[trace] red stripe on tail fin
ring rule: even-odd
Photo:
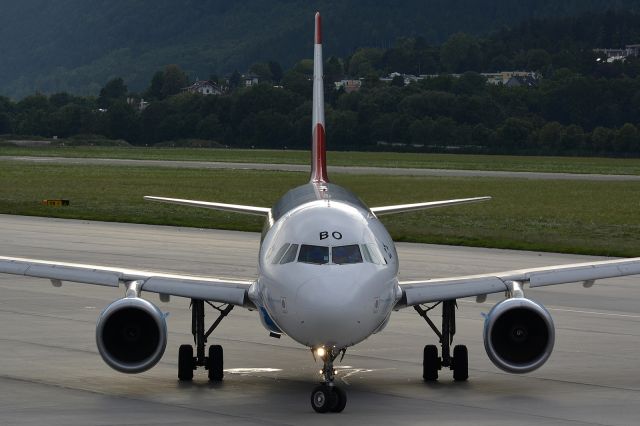
[[[326,165],[326,143],[324,126],[318,123],[313,131],[313,149],[312,154],[313,158],[311,182],[329,182]]]
[[[322,40],[321,17],[318,11],[315,16],[315,33],[314,56],[313,102],[312,125],[312,147],[311,182],[328,182],[326,155],[325,130],[324,97],[323,75]]]
[[[322,24],[321,26],[322,21],[321,16],[319,12],[316,12],[315,17],[315,44],[322,44]]]

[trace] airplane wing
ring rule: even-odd
[[[488,294],[507,291],[509,282],[519,282],[532,288],[544,286],[576,282],[582,282],[586,287],[590,287],[595,280],[616,277],[640,274],[640,258],[624,259],[554,266],[508,271],[499,273],[425,280],[400,282],[402,297],[395,308],[400,308],[428,303],[474,296],[484,296]]]
[[[395,205],[376,207],[369,209],[378,216],[386,214],[390,214],[435,208],[471,203],[486,201],[491,200],[492,197],[486,196],[484,197],[478,197],[462,199],[458,199],[439,201],[427,202],[411,204]]]
[[[271,210],[270,208],[253,206],[240,205],[191,200],[170,198],[151,196],[144,196],[145,200],[165,203],[183,205],[193,207],[198,207],[240,213],[264,216],[268,216]]]
[[[247,307],[254,307],[248,296],[248,290],[254,281],[247,281],[162,273],[113,267],[57,262],[31,259],[4,257],[0,257],[0,273],[10,274],[49,279],[55,284],[65,281],[104,286],[118,287],[120,283],[135,281],[142,281],[142,291],[152,292],[161,294],[212,301]]]

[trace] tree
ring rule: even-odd
[[[237,69],[231,74],[231,75],[229,79],[229,86],[231,89],[235,89],[239,87],[241,80],[241,76]]]
[[[153,76],[149,87],[145,93],[146,98],[159,100],[163,99],[162,90],[164,83],[164,72],[158,70]]]
[[[444,68],[450,72],[459,73],[469,71],[480,71],[480,66],[482,58],[479,44],[475,38],[469,35],[462,33],[456,33],[449,38],[442,46],[441,51],[441,62]]]
[[[551,57],[547,51],[543,49],[532,49],[527,52],[527,69],[534,71],[543,71],[551,65]]]
[[[426,145],[430,142],[430,138],[433,130],[433,121],[427,116],[424,120],[415,120],[411,123],[409,128],[410,140],[412,144],[422,144]]]
[[[114,101],[121,100],[125,99],[128,91],[127,87],[124,83],[124,80],[121,78],[116,78],[109,81],[101,90],[98,99],[98,105],[103,108],[109,108]]]
[[[630,123],[625,123],[618,131],[613,141],[613,148],[617,153],[621,153],[638,152],[638,148],[640,147],[640,135],[636,126]]]
[[[268,61],[267,63],[269,67],[271,75],[272,81],[275,83],[280,83],[283,77],[283,70],[280,64],[276,61]]]
[[[602,127],[596,127],[593,131],[591,135],[591,139],[593,146],[593,151],[600,153],[612,153],[612,144],[614,136],[613,131],[610,129]]]
[[[257,75],[260,81],[273,81],[273,76],[269,64],[264,62],[258,62],[260,63],[255,63],[251,65],[249,69],[250,73]]]
[[[134,109],[124,101],[112,103],[106,116],[108,128],[107,131],[108,136],[114,139],[122,139],[133,142],[137,139],[137,130],[138,122],[136,113]]]
[[[562,146],[564,150],[568,150],[570,152],[574,152],[584,150],[585,146],[585,136],[584,131],[582,127],[578,125],[573,124],[566,127],[562,139]]]
[[[553,151],[560,150],[562,144],[562,140],[564,136],[564,131],[563,127],[560,123],[556,122],[550,122],[545,124],[542,128],[538,133],[538,142],[541,147],[548,151]]]
[[[383,53],[382,49],[370,48],[360,48],[350,57],[348,68],[348,72],[351,77],[363,77],[372,74],[378,75],[377,70],[382,59]]]
[[[13,133],[13,129],[11,117],[7,113],[1,112],[0,113],[0,134],[8,134]]]
[[[532,134],[533,126],[531,122],[527,120],[519,118],[512,117],[507,119],[498,131],[498,137],[501,145],[511,151],[527,147],[528,145],[530,135]]]
[[[470,71],[464,73],[461,77],[454,82],[454,92],[461,94],[473,94],[485,91],[487,82],[487,79],[479,73]]]
[[[334,82],[342,80],[344,77],[344,70],[343,65],[339,58],[332,56],[325,62],[324,69],[324,81],[327,86],[332,86]]]
[[[82,131],[87,129],[87,126],[91,122],[90,118],[91,113],[88,108],[75,104],[70,103],[60,108],[50,115],[51,131],[52,134],[62,137],[67,137],[87,132]]]
[[[215,140],[219,141],[223,135],[223,131],[224,129],[217,115],[215,114],[209,114],[203,119],[199,122],[198,127],[198,134],[200,138],[211,140]]]
[[[313,85],[311,77],[307,74],[298,72],[294,69],[293,69],[286,72],[282,80],[283,86],[290,91],[310,99],[312,95],[312,89]]]
[[[172,64],[166,66],[163,75],[163,82],[161,92],[162,98],[178,94],[182,89],[188,85],[188,79],[185,72],[177,65]]]

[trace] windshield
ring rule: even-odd
[[[332,247],[332,259],[333,263],[338,264],[349,264],[360,263],[363,261],[361,253],[358,244],[352,245],[338,246]]]
[[[316,264],[327,264],[329,261],[329,247],[324,246],[306,245],[302,244],[300,250],[298,257],[298,261],[300,262]]]

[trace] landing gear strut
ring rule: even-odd
[[[322,373],[324,382],[314,388],[311,394],[311,404],[314,410],[319,413],[334,412],[342,412],[346,406],[347,400],[346,392],[342,389],[335,385],[334,381],[335,377],[335,371],[333,367],[333,362],[340,353],[327,348],[322,357],[323,365]]]
[[[455,299],[436,303],[436,304],[426,308],[417,305],[413,307],[425,320],[434,332],[439,338],[442,350],[442,357],[438,357],[438,349],[436,345],[427,345],[424,347],[423,360],[423,379],[426,381],[436,381],[438,378],[438,371],[445,367],[453,370],[453,377],[455,381],[466,381],[468,378],[468,352],[466,346],[462,345],[458,345],[453,348],[453,356],[451,356],[450,348],[456,331],[455,312],[457,305]],[[440,331],[428,316],[428,312],[432,310],[440,304],[442,305],[442,326]]]
[[[226,317],[234,307],[233,305],[224,305],[217,306],[207,301],[196,299],[191,299],[192,317],[192,331],[196,348],[196,356],[194,357],[192,345],[181,345],[179,349],[178,366],[178,377],[180,381],[191,381],[193,378],[193,371],[200,367],[204,367],[208,372],[208,377],[210,381],[221,381],[223,378],[223,350],[221,345],[212,345],[209,347],[208,356],[205,356],[205,350],[207,339],[220,323],[224,317]],[[205,333],[205,303],[219,312],[219,316]]]

